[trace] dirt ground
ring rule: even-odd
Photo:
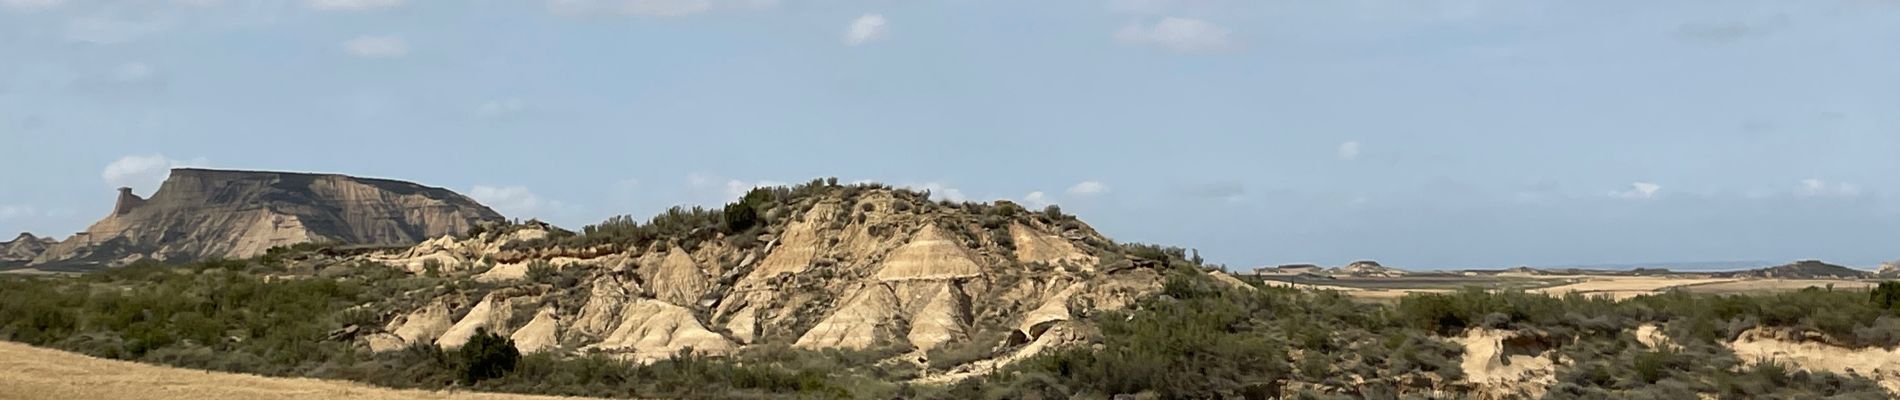
[[[0,342],[0,400],[50,399],[54,400],[105,399],[195,400],[254,399],[289,400],[312,399],[412,399],[497,400],[560,399],[551,397],[460,392],[452,393],[378,388],[356,383],[299,378],[272,378],[251,375],[190,370],[95,358],[73,353],[33,347],[18,343]]]

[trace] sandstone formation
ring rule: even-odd
[[[59,243],[51,238],[39,238],[29,233],[22,233],[12,241],[0,242],[0,268],[6,268],[26,265],[36,258],[48,248]]]
[[[123,187],[112,213],[85,230],[35,256],[30,265],[120,265],[138,260],[185,261],[214,257],[244,258],[262,255],[268,248],[310,242],[358,246],[408,246],[430,238],[463,233],[483,221],[500,221],[502,216],[468,198],[448,190],[399,181],[326,174],[218,170],[178,168],[149,199],[140,198]]]
[[[501,226],[469,239],[432,239],[409,248],[355,257],[417,274],[429,273],[420,265],[435,265],[437,274],[476,279],[489,288],[403,301],[381,332],[366,332],[361,341],[372,350],[389,350],[391,335],[406,344],[429,343],[444,347],[458,347],[477,327],[513,337],[526,352],[602,352],[641,362],[667,358],[687,349],[700,354],[727,354],[750,346],[775,345],[811,349],[909,349],[903,360],[923,363],[930,349],[986,338],[1005,338],[976,345],[996,348],[991,357],[959,368],[963,373],[996,367],[1053,346],[1081,341],[1092,331],[1085,316],[1096,311],[1122,308],[1161,287],[1162,273],[1154,261],[1135,260],[1078,220],[1025,211],[1012,205],[934,203],[918,193],[875,186],[826,186],[795,196],[782,192],[762,227],[734,238],[704,232],[656,238],[629,246],[562,247],[554,239],[572,236],[544,226]],[[545,265],[565,283],[551,284],[524,273],[533,265]]]

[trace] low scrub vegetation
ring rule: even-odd
[[[99,356],[192,368],[274,375],[346,379],[399,388],[446,388],[583,396],[666,398],[1107,398],[1124,393],[1166,398],[1408,398],[1457,396],[1472,389],[1459,362],[1466,356],[1456,336],[1477,328],[1511,330],[1542,337],[1528,353],[1560,359],[1549,398],[1681,398],[1704,392],[1720,398],[1888,398],[1881,388],[1864,378],[1799,370],[1783,364],[1738,359],[1724,344],[1751,328],[1782,329],[1851,347],[1900,345],[1899,284],[1861,291],[1815,289],[1761,296],[1672,293],[1623,300],[1474,290],[1408,296],[1391,305],[1356,302],[1338,293],[1226,286],[1206,277],[1182,249],[1130,244],[1128,251],[1170,275],[1160,291],[1125,310],[1093,313],[1089,318],[1098,331],[1087,343],[1055,349],[970,380],[939,386],[905,384],[927,373],[941,373],[1022,344],[990,336],[969,338],[929,352],[925,366],[904,360],[905,349],[811,351],[760,345],[729,357],[706,357],[689,351],[643,366],[595,354],[521,355],[503,333],[482,333],[456,352],[425,345],[372,354],[354,340],[396,310],[374,308],[393,299],[431,296],[445,290],[480,290],[454,277],[411,276],[380,265],[339,265],[316,271],[294,271],[281,262],[309,249],[272,253],[269,259],[203,262],[180,266],[139,265],[76,277],[0,277],[0,338]],[[1679,347],[1650,349],[1629,332],[1644,324],[1658,325]],[[575,282],[571,269],[530,268],[535,282]]]

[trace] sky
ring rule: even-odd
[[[717,205],[750,187],[830,177],[929,189],[941,199],[1057,204],[1114,239],[1184,246],[1233,268],[1290,263],[1342,264],[1363,258],[1412,269],[1816,258],[1859,267],[1900,258],[1900,4],[1894,0],[1708,1],[1269,0],[909,1],[886,0],[299,0],[0,0],[0,228],[65,238],[108,213],[119,185],[149,195],[172,166],[328,172],[403,179],[466,193],[513,218],[541,218],[572,229],[622,213],[644,218],[673,205]]]

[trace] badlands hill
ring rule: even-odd
[[[933,202],[923,193],[874,185],[843,185],[818,181],[794,187],[760,188],[721,211],[675,209],[642,225],[621,217],[576,233],[537,225],[498,226],[464,239],[440,238],[404,250],[355,256],[354,262],[377,262],[414,274],[453,277],[477,283],[412,292],[412,296],[367,306],[383,316],[378,324],[348,329],[362,346],[379,352],[420,344],[458,348],[478,330],[506,333],[526,352],[605,353],[639,361],[665,358],[688,348],[703,354],[728,354],[749,346],[773,345],[809,349],[895,349],[907,362],[926,363],[933,349],[955,347],[974,354],[959,370],[979,371],[1056,345],[1082,340],[1092,329],[1081,320],[1092,312],[1123,308],[1162,285],[1161,266],[1186,264],[1181,249],[1115,244],[1082,222],[1053,208],[1034,212],[1005,201],[992,204]]]
[[[468,198],[448,190],[408,182],[327,174],[220,170],[176,168],[150,199],[141,198],[122,188],[112,213],[86,230],[38,251],[26,265],[60,267],[123,265],[137,260],[187,261],[216,257],[236,259],[262,255],[268,248],[304,243],[397,246],[414,244],[430,238],[463,233],[482,221],[501,221],[502,216]]]
[[[29,233],[22,233],[12,241],[0,242],[0,268],[5,268],[24,265],[30,262],[47,248],[58,242],[47,238],[39,238]]]

